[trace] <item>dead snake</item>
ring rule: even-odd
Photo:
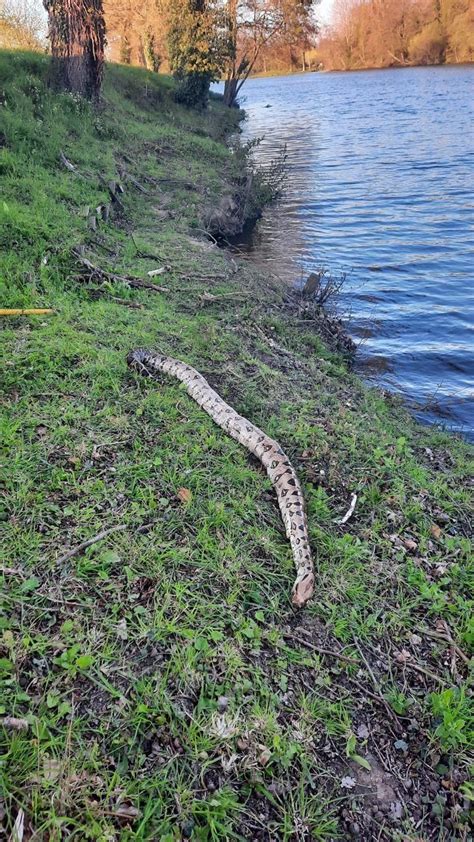
[[[162,372],[179,379],[185,386],[188,393],[220,427],[257,457],[264,466],[276,492],[281,513],[294,558],[297,574],[292,591],[292,603],[298,607],[303,606],[313,594],[314,582],[314,572],[309,540],[303,493],[296,474],[288,458],[278,443],[245,418],[241,416],[218,395],[198,371],[181,361],[143,349],[136,349],[127,356],[127,363],[131,368],[154,379]]]

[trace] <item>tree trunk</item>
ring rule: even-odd
[[[224,92],[223,99],[224,105],[230,107],[234,107],[236,103],[238,80],[237,78],[228,78],[225,82]]]
[[[102,0],[43,0],[49,17],[49,35],[53,60],[53,69],[55,80],[59,87],[90,99],[97,98],[100,93],[103,73],[105,38],[105,27]]]

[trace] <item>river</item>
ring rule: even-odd
[[[358,367],[364,375],[385,388],[402,393],[414,413],[426,422],[438,422],[474,440],[474,236],[473,217],[474,147],[474,65],[337,73],[320,73],[248,80],[243,90],[242,104],[249,116],[243,127],[244,138],[264,137],[255,151],[256,159],[268,163],[286,144],[288,177],[281,201],[267,209],[251,239],[240,242],[249,259],[269,264],[287,283],[298,283],[309,272],[323,267],[334,274],[345,273],[346,280],[337,305],[359,347]]]

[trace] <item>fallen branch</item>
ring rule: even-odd
[[[74,548],[70,550],[56,560],[56,564],[60,565],[74,556],[86,549],[90,546],[102,540],[109,535],[116,532],[126,530],[127,526],[123,524],[122,525],[118,525],[102,531],[95,536],[83,542]]]
[[[93,264],[88,258],[84,257],[78,249],[74,249],[73,253],[79,264],[89,271],[88,279],[94,279],[101,283],[105,282],[120,283],[133,288],[140,288],[152,290],[156,292],[165,293],[171,292],[169,288],[159,286],[147,281],[131,276],[123,276],[103,269]]]
[[[132,309],[142,309],[143,305],[139,302],[129,301],[112,295],[109,299],[115,303],[128,307]]]
[[[148,194],[149,192],[140,182],[128,173],[125,173],[125,179],[131,182],[140,192],[144,194]]]
[[[453,639],[449,630],[445,625],[447,635],[424,628],[424,627],[420,629],[420,633],[439,641],[444,642],[450,645],[464,662],[466,665],[470,665],[471,660],[463,651]]]
[[[271,348],[276,351],[286,356],[293,357],[295,356],[294,353],[286,349],[282,346],[275,342],[272,338],[268,337],[260,327],[254,322],[253,326]]]
[[[427,669],[421,665],[410,661],[406,661],[403,665],[423,674],[427,677],[436,682],[444,686],[446,685],[446,681],[442,678],[436,674]]]
[[[147,272],[147,276],[151,278],[162,274],[169,270],[171,267],[165,265],[156,269],[151,270]]]
[[[59,156],[62,164],[69,171],[73,173],[78,174],[77,169],[66,157],[62,151],[60,150]]]
[[[213,303],[213,302],[228,298],[240,298],[245,297],[249,294],[245,293],[232,293],[216,295],[208,292],[203,293],[198,296],[199,300],[203,303]]]
[[[14,568],[6,566],[0,565],[0,575],[9,575],[18,576],[21,578],[25,578],[23,571],[18,568]]]
[[[353,665],[358,665],[358,661],[342,654],[336,651],[321,647],[289,633],[283,633],[283,638],[291,640],[309,649],[323,655],[336,658]]]

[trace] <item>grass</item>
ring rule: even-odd
[[[116,840],[333,839],[467,839],[473,723],[467,655],[473,643],[469,478],[473,451],[454,437],[416,425],[397,401],[361,384],[335,346],[325,344],[317,311],[313,327],[299,318],[299,304],[274,282],[209,244],[201,232],[207,211],[231,190],[243,161],[223,143],[236,122],[216,101],[202,116],[174,105],[170,80],[128,68],[108,67],[102,110],[47,90],[47,58],[6,52],[0,55],[3,101],[1,122],[2,307],[55,307],[53,317],[2,319],[4,485],[1,638],[1,715],[24,720],[25,729],[2,728],[1,809],[6,837],[22,809],[28,838]],[[237,409],[282,442],[302,477],[318,574],[315,599],[300,615],[291,609],[292,562],[270,483],[256,462],[212,422],[172,379],[155,384],[132,375],[124,364],[127,352],[137,346],[153,346],[195,365]],[[156,281],[170,289],[161,294],[83,278],[71,250],[81,244],[91,262],[118,274],[144,278],[151,268],[169,267]],[[90,209],[108,200],[107,180],[124,181],[123,208],[94,232],[87,227]],[[58,565],[61,555],[101,531],[117,525],[126,527]],[[355,491],[359,494],[355,514],[345,526],[337,524]],[[321,647],[346,654],[355,665],[317,652]],[[59,163],[61,150],[78,170],[73,174]]]

